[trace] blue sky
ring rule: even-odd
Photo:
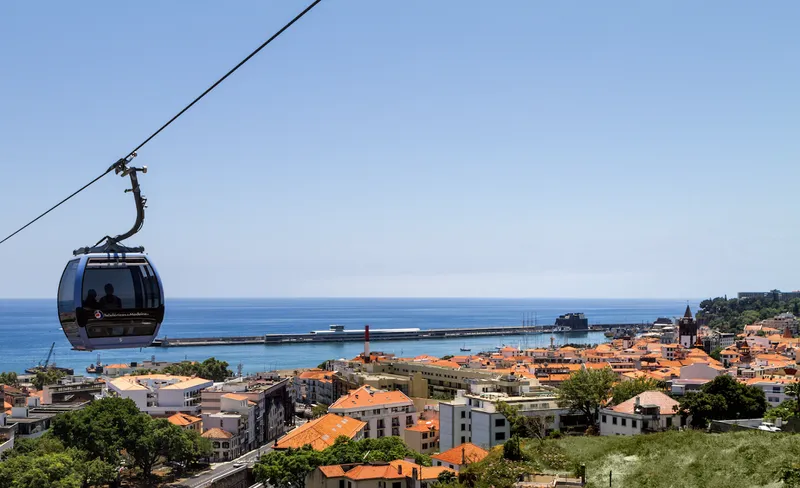
[[[144,230],[128,243],[144,245],[160,269],[168,297],[335,296],[636,297],[708,297],[744,290],[797,289],[797,194],[800,115],[797,2],[530,2],[326,0],[139,153],[136,162],[152,170],[140,180],[150,204]],[[301,1],[274,2],[9,2],[0,6],[0,91],[0,231],[5,235],[104,170],[304,7]],[[123,178],[109,176],[0,248],[4,261],[0,297],[53,297],[62,268],[74,248],[129,229],[134,209]]]

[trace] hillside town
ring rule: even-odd
[[[171,363],[122,364],[106,365],[100,377],[64,376],[38,390],[21,374],[17,386],[2,384],[0,423],[0,452],[12,449],[17,441],[44,436],[56,415],[79,410],[103,398],[130,399],[140,411],[207,438],[212,448],[207,463],[231,463],[239,469],[254,465],[257,455],[241,461],[248,453],[289,452],[306,447],[320,452],[333,447],[342,437],[354,441],[399,437],[411,452],[430,456],[430,466],[417,465],[412,458],[320,466],[307,475],[306,488],[367,484],[371,486],[412,486],[426,488],[446,472],[456,475],[517,435],[508,411],[536,421],[541,436],[584,434],[593,430],[601,436],[630,436],[697,426],[681,407],[681,400],[698,392],[721,376],[763,391],[767,408],[775,409],[797,397],[798,318],[788,312],[746,326],[740,334],[725,334],[700,325],[687,305],[684,315],[671,324],[662,324],[639,336],[625,335],[602,344],[586,347],[565,346],[529,349],[507,346],[488,352],[437,357],[427,355],[400,357],[370,350],[368,341],[358,357],[328,360],[316,368],[230,376],[219,381],[192,375],[163,373]],[[607,371],[615,385],[640,384],[650,387],[618,402],[609,399],[599,404],[596,419],[565,402],[561,388],[579,373]],[[783,419],[718,418],[703,427],[725,430],[732,428],[779,431],[791,427]],[[521,486],[581,486],[581,478],[553,472],[535,473],[536,482],[521,480]]]

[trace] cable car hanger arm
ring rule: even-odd
[[[107,173],[113,171],[117,174],[123,177],[128,176],[131,181],[131,188],[125,190],[125,192],[133,192],[136,209],[136,219],[134,224],[130,230],[114,237],[106,236],[99,241],[92,247],[84,247],[73,251],[73,255],[93,253],[123,253],[144,252],[144,247],[127,247],[120,244],[120,242],[134,235],[140,231],[143,226],[145,216],[146,198],[141,195],[140,185],[138,181],[137,172],[147,173],[147,167],[145,166],[139,168],[127,165],[136,156],[135,152],[126,158],[122,158],[115,163],[108,169]]]

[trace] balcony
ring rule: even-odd
[[[392,427],[399,427],[400,425],[399,419],[397,418],[393,418],[392,421]]]

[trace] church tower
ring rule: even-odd
[[[692,314],[689,306],[687,305],[684,316],[680,319],[678,324],[679,328],[679,344],[684,348],[692,348],[697,340],[697,336],[698,326]]]

